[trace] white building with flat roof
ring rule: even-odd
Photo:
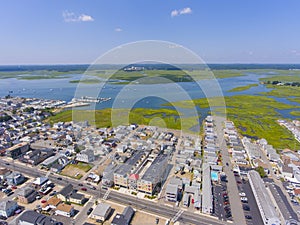
[[[280,221],[279,216],[277,212],[269,194],[266,189],[265,185],[258,172],[257,172],[253,170],[248,172],[248,176],[250,185],[260,212],[263,221],[265,225],[281,225]]]
[[[204,163],[203,166],[203,171],[202,196],[202,213],[209,214],[211,214],[213,211],[213,201],[212,190],[211,177],[210,170],[210,166],[208,163]]]

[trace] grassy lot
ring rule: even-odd
[[[264,92],[260,93],[260,94],[268,96],[283,97],[300,97],[300,87],[288,86],[281,86],[269,84],[267,84],[266,87],[271,88],[273,88],[274,89],[268,92]]]
[[[290,112],[291,115],[295,116],[300,117],[300,111],[294,111]]]
[[[260,81],[265,83],[268,82],[276,81],[285,82],[299,82],[300,80],[300,71],[293,71],[283,70],[285,71],[280,71],[278,75],[274,75],[263,78],[260,78]]]
[[[68,165],[62,170],[61,175],[67,176],[72,178],[79,179],[87,172],[92,168],[92,165],[80,162],[77,163],[79,164],[70,164]]]
[[[281,97],[285,97],[289,98],[289,100],[297,102],[300,102],[300,87],[292,86],[285,86],[275,85],[269,84],[275,81],[277,81],[285,83],[300,82],[300,71],[297,71],[299,70],[294,71],[285,70],[278,73],[278,75],[262,78],[259,81],[264,82],[267,88],[271,88],[272,90],[268,92],[260,93],[261,94],[269,96]],[[293,97],[298,97],[294,99],[288,97]]]
[[[229,92],[233,92],[244,91],[250,89],[252,87],[258,86],[258,84],[251,84],[244,86],[236,87],[230,90],[229,91]]]

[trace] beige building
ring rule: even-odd
[[[105,203],[101,203],[97,205],[96,208],[95,208],[90,216],[91,220],[92,219],[104,221],[107,219],[112,209],[111,210],[111,206]]]
[[[74,215],[74,207],[70,205],[64,203],[60,203],[62,204],[59,204],[56,208],[55,214],[58,215],[67,216],[65,217],[70,217]]]

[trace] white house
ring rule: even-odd
[[[74,215],[75,211],[74,212],[74,207],[70,205],[64,203],[60,203],[62,204],[59,204],[56,208],[55,214],[58,215],[67,216],[65,217],[70,217]]]
[[[93,211],[90,217],[93,219],[98,220],[98,219],[104,221],[106,220],[112,209],[111,209],[110,205],[103,203],[101,203],[96,206],[96,207]]]
[[[76,160],[79,161],[87,163],[93,162],[95,160],[94,151],[92,150],[84,150],[82,151],[76,155]]]

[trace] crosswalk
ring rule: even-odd
[[[183,213],[185,211],[183,210],[179,210],[171,220],[174,224],[175,223]]]
[[[103,197],[103,200],[107,200],[108,197],[111,191],[109,188],[105,193]]]

